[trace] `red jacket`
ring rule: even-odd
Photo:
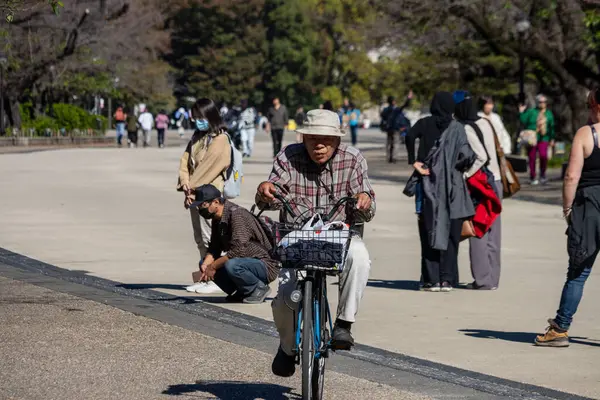
[[[467,184],[471,197],[476,203],[475,214],[472,220],[476,235],[479,239],[489,230],[502,210],[501,202],[496,194],[492,185],[488,180],[488,175],[480,169],[474,175],[467,179]]]

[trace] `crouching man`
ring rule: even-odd
[[[262,303],[270,293],[269,283],[276,279],[279,271],[278,262],[270,258],[270,253],[272,246],[269,238],[258,219],[247,210],[223,198],[221,192],[213,185],[208,184],[198,187],[195,191],[195,200],[190,207],[197,207],[199,213],[203,218],[212,220],[212,229],[210,243],[206,257],[202,261],[200,267],[202,274],[201,281],[213,280],[227,295],[227,301],[254,304]]]

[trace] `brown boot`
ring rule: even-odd
[[[561,329],[552,318],[548,320],[549,326],[544,335],[538,335],[535,340],[535,345],[539,346],[550,347],[569,347],[569,342],[568,331]]]

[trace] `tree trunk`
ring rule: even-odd
[[[16,97],[10,96],[9,95],[7,105],[8,111],[7,118],[8,116],[9,125],[13,127],[13,129],[21,130],[22,126],[22,123],[20,111],[20,104]]]

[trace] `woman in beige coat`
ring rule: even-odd
[[[200,255],[200,262],[206,256],[211,234],[211,222],[200,216],[197,209],[188,207],[194,200],[194,190],[198,187],[205,184],[211,184],[222,191],[226,172],[231,162],[231,155],[230,140],[227,134],[217,106],[212,100],[204,98],[197,101],[191,109],[191,117],[195,131],[180,161],[178,186],[177,190],[183,192],[185,197],[184,205],[190,212],[194,236]],[[200,282],[186,288],[189,292],[208,293],[213,293],[221,290],[212,282]]]

